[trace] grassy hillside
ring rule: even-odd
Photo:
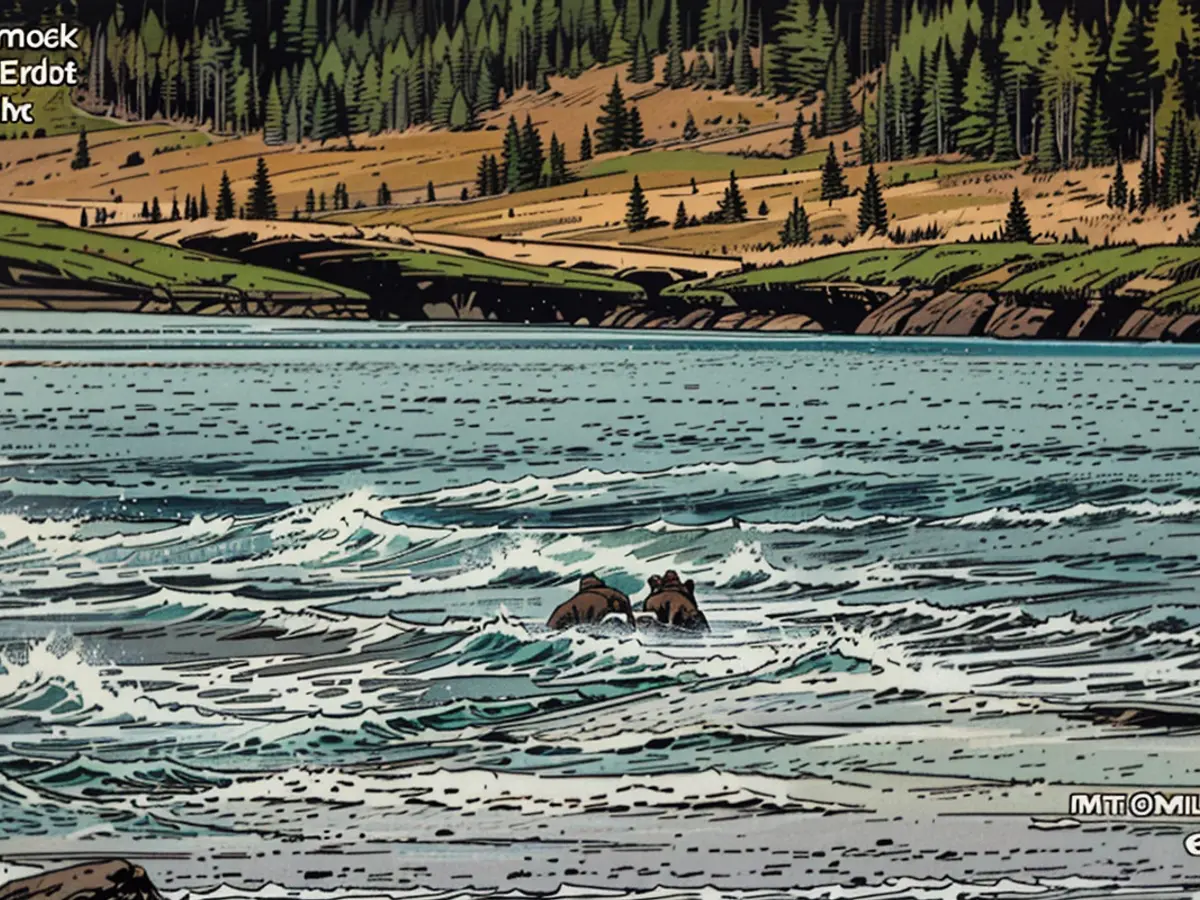
[[[0,274],[12,286],[79,288],[143,296],[185,296],[191,293],[235,296],[301,296],[315,300],[363,300],[365,295],[297,274],[260,267],[164,244],[126,238],[73,228],[52,221],[0,213]]]

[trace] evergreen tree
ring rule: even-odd
[[[868,169],[867,179],[860,200],[858,222],[858,230],[860,234],[866,234],[872,230],[885,235],[888,231],[888,215],[880,181],[873,166]]]
[[[1052,112],[1049,101],[1044,103],[1036,124],[1037,136],[1034,163],[1033,168],[1042,171],[1050,171],[1057,170],[1062,165],[1052,123]]]
[[[451,130],[459,131],[469,129],[472,124],[472,111],[463,92],[459,90],[455,95],[451,105],[447,124]]]
[[[747,29],[744,25],[738,37],[733,67],[733,90],[741,96],[752,92],[757,85],[757,75],[753,63],[750,38]]]
[[[830,143],[827,158],[822,168],[821,189],[820,199],[832,205],[833,201],[849,196],[849,190],[844,177],[841,166],[836,155],[834,144]]]
[[[198,210],[198,214],[199,218],[207,218],[209,215],[209,205],[206,193],[206,189],[202,184]]]
[[[992,134],[992,159],[999,161],[1015,160],[1019,158],[1017,152],[1012,121],[1009,112],[1009,105],[1002,95],[997,104],[995,122]]]
[[[435,187],[432,180],[428,180],[426,188],[426,201],[431,203],[436,201],[436,196]]]
[[[284,112],[279,90],[278,79],[272,79],[268,91],[264,117],[264,142],[269,145],[279,145],[285,142]]]
[[[628,73],[629,81],[636,83],[647,83],[654,79],[654,66],[653,57],[649,50],[644,33],[637,40]]]
[[[767,203],[764,199],[763,201],[761,201],[757,211],[757,215],[761,217],[767,217],[769,214],[769,208]]]
[[[88,168],[91,164],[89,147],[86,130],[81,129],[79,135],[76,152],[71,164],[71,168],[77,170]]]
[[[173,197],[172,209],[170,216],[170,221],[181,221],[181,214],[178,202],[177,197]]]
[[[323,88],[317,92],[313,116],[312,133],[312,138],[323,143],[338,134],[339,119],[338,106],[338,91],[331,77],[325,83]]]
[[[630,148],[636,148],[642,146],[645,142],[643,125],[639,110],[636,105],[631,105],[628,113],[627,124],[628,133],[627,138],[627,143]]]
[[[391,192],[386,182],[382,182],[377,191],[376,205],[381,207],[390,206],[392,202],[392,197]]]
[[[1164,148],[1164,162],[1161,182],[1162,206],[1168,208],[1188,202],[1192,199],[1194,190],[1193,162],[1189,145],[1189,137],[1182,110],[1176,110],[1172,117],[1170,130],[1167,142]]]
[[[592,143],[590,133],[586,123],[583,128],[582,138],[581,136],[579,159],[582,161],[587,161],[592,159],[593,155]]]
[[[305,212],[311,216],[316,210],[316,199],[314,189],[310,187],[307,192],[305,203]]]
[[[673,226],[677,230],[688,227],[688,214],[684,203],[680,200]]]
[[[623,95],[618,80],[614,77],[612,88],[599,116],[596,137],[596,152],[605,153],[617,151],[625,148],[628,142],[627,125],[627,115]]]
[[[957,145],[961,151],[977,159],[987,159],[992,153],[996,119],[995,112],[997,103],[996,86],[984,63],[982,50],[978,50],[973,54],[963,89],[962,114],[954,127]]]
[[[682,52],[683,39],[679,13],[679,5],[682,0],[670,0],[670,8],[668,32],[668,47],[667,60],[664,79],[668,87],[679,89],[686,83],[686,76]]]
[[[625,225],[629,231],[634,232],[646,229],[648,222],[649,206],[637,176],[635,175],[632,188],[628,198]]]
[[[783,247],[801,246],[809,243],[811,239],[810,224],[806,212],[794,196],[792,209],[786,219],[783,227],[780,232],[780,242]]]
[[[1138,195],[1140,199],[1140,211],[1144,213],[1154,204],[1159,194],[1160,175],[1158,161],[1153,154],[1147,152],[1144,158],[1139,180]]]
[[[1124,211],[1128,205],[1129,193],[1128,184],[1124,172],[1123,164],[1118,160],[1108,195],[1108,207]]]
[[[491,195],[488,166],[489,156],[485,153],[480,159],[476,177],[476,186],[477,194],[482,197]]]
[[[1003,232],[1004,240],[1011,242],[1032,242],[1033,238],[1030,221],[1018,189],[1014,188]]]
[[[150,211],[148,201],[143,200],[143,202],[140,214],[140,218],[143,220],[148,220],[150,217]]]
[[[218,193],[215,214],[216,220],[223,220],[232,219],[235,214],[235,203],[230,180],[227,171],[223,171]]]
[[[850,95],[850,76],[847,47],[844,40],[838,40],[826,69],[825,88],[821,108],[821,116],[824,134],[837,134],[845,131],[854,126],[856,116]]]
[[[502,186],[500,176],[498,161],[495,155],[493,154],[488,156],[487,167],[487,183],[489,195],[499,195],[502,191]]]
[[[807,143],[804,134],[806,124],[804,116],[803,107],[799,108],[793,128],[790,149],[790,155],[793,157],[804,155],[807,151]]]
[[[724,193],[723,198],[719,206],[720,220],[727,224],[733,224],[748,221],[748,207],[738,185],[735,172],[731,170],[729,184]]]
[[[507,192],[515,192],[522,189],[522,179],[521,160],[522,156],[521,133],[514,116],[510,116],[505,138],[503,150],[503,164],[505,184]]]
[[[541,185],[542,172],[546,161],[541,138],[530,117],[528,114],[521,135],[521,153],[519,165],[520,190],[535,189]]]
[[[161,222],[162,218],[162,213],[160,204],[157,196],[154,196],[152,200],[150,215],[150,220],[155,223]]]
[[[692,112],[688,110],[686,119],[682,134],[684,141],[692,141],[699,137],[700,132],[695,122]]]
[[[248,195],[247,216],[252,219],[273,219],[277,217],[277,210],[275,198],[269,176],[268,168],[264,158],[259,157],[257,163],[253,182]]]
[[[80,228],[87,228],[89,225],[86,207],[80,209]]]

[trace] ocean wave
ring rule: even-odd
[[[1056,510],[1028,510],[1006,507],[994,507],[965,515],[932,521],[931,527],[1000,528],[1008,526],[1054,526],[1072,522],[1084,522],[1088,520],[1127,518],[1148,521],[1170,519],[1189,519],[1200,516],[1200,501],[1182,499],[1163,503],[1148,500],[1122,503],[1102,504],[1084,502]]]

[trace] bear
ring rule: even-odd
[[[548,627],[555,630],[563,630],[581,625],[599,625],[610,615],[619,615],[623,626],[633,629],[635,625],[631,601],[626,594],[608,586],[593,574],[581,578],[578,593],[554,610],[547,623]]]
[[[682,583],[678,574],[673,570],[668,570],[663,577],[653,576],[647,581],[652,592],[643,603],[643,612],[654,614],[656,625],[665,625],[684,630],[699,632],[709,632],[710,628],[705,617],[696,604],[693,581],[689,579]]]

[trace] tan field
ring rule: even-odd
[[[90,134],[91,167],[71,169],[76,136],[0,142],[0,208],[79,223],[79,207],[107,209],[111,228],[170,241],[198,226],[170,222],[152,229],[138,217],[143,204],[157,197],[166,217],[174,201],[204,192],[213,207],[222,173],[228,172],[238,203],[245,199],[259,156],[267,161],[282,220],[303,209],[308,190],[332,200],[335,184],[345,183],[355,209],[318,213],[313,219],[331,226],[349,226],[352,234],[446,246],[447,235],[476,244],[474,250],[504,258],[561,261],[577,257],[570,245],[700,256],[723,268],[722,256],[758,263],[799,260],[855,247],[890,244],[888,238],[856,238],[858,197],[822,204],[819,169],[832,142],[852,193],[862,187],[867,172],[857,163],[859,130],[811,141],[805,156],[787,158],[797,105],[768,98],[628,83],[624,69],[596,68],[576,80],[552,79],[549,93],[520,92],[486,117],[480,130],[452,133],[427,129],[296,147],[267,147],[259,136],[231,138],[170,121],[128,125]],[[1048,238],[1079,234],[1095,245],[1110,240],[1171,243],[1193,227],[1184,209],[1141,215],[1109,211],[1104,201],[1112,172],[1107,168],[1031,176],[1012,164],[977,162],[951,157],[879,165],[893,230],[939,229],[938,241],[962,241],[991,235],[1001,226],[1014,186],[1022,193],[1036,232]],[[573,180],[565,185],[492,198],[476,198],[475,173],[482,153],[500,153],[508,116],[532,116],[547,146],[552,133],[563,139]],[[641,112],[651,147],[579,161],[579,138],[586,123],[592,131],[615,74]],[[751,217],[745,223],[672,228],[680,202],[697,219],[718,206],[732,173],[736,172]],[[773,248],[795,197],[806,205],[815,242],[803,248]],[[659,226],[632,233],[623,225],[628,194],[636,173]],[[702,137],[685,143],[680,132],[690,109]],[[386,182],[392,194],[392,205],[376,207],[377,189]],[[286,220],[270,228],[273,233],[299,227]],[[132,152],[141,154],[142,164],[126,165]],[[434,185],[435,202],[427,201],[428,183]],[[864,86],[854,88],[860,105]]]

